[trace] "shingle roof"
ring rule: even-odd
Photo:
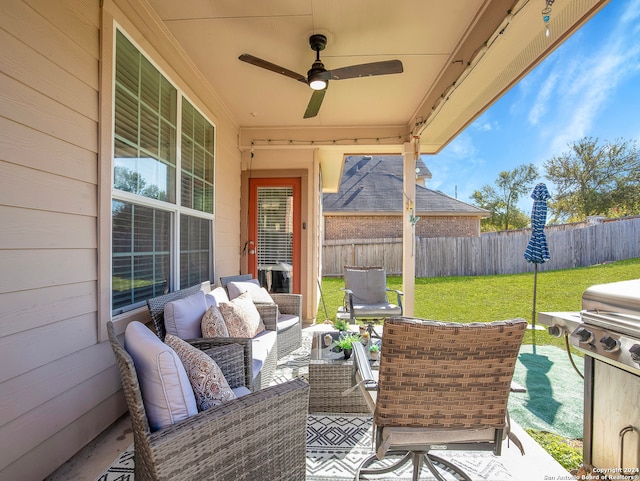
[[[401,212],[403,207],[403,161],[401,156],[350,156],[346,158],[341,182],[338,193],[323,194],[323,209],[325,213],[348,212]],[[485,210],[458,200],[441,192],[429,189],[417,183],[416,188],[416,214],[443,214],[458,215],[462,214],[485,217],[489,213]],[[423,172],[429,172],[424,163],[420,160],[417,166]]]

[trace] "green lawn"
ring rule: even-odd
[[[531,322],[533,291],[533,273],[522,274],[464,277],[416,278],[415,291],[415,316],[437,320],[459,322],[484,322],[521,317]],[[591,285],[640,278],[640,259],[631,259],[613,263],[594,266],[538,273],[536,311],[579,311],[581,307],[581,297],[584,290]],[[323,278],[322,289],[328,318],[334,320],[337,309],[342,303],[344,282],[343,278]],[[564,340],[554,338],[543,331],[535,331],[535,344],[564,346]],[[388,276],[387,286],[402,290],[402,278],[398,276]],[[327,318],[321,301],[317,316],[317,322],[323,322]],[[532,330],[525,334],[524,344],[534,343]]]

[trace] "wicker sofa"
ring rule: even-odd
[[[243,346],[245,366],[245,385],[253,391],[260,390],[270,385],[276,369],[278,350],[277,344],[278,340],[277,335],[270,335],[266,332],[267,336],[259,336],[255,338],[223,337],[186,339],[189,343],[202,350],[207,351],[214,347],[232,344],[238,344]],[[164,310],[167,303],[194,295],[201,290],[206,293],[211,292],[211,286],[208,281],[200,284],[146,300],[157,335],[164,341],[167,332],[165,325]],[[267,331],[276,332],[277,328],[277,305],[256,305]]]
[[[269,295],[277,306],[277,336],[278,340],[277,344],[278,352],[277,356],[279,360],[301,347],[302,343],[302,295],[289,293],[270,293]],[[230,283],[251,281],[258,282],[253,279],[251,274],[241,274],[243,275],[225,276],[220,278],[221,286],[225,288],[230,296],[229,287]],[[255,305],[260,307],[260,302]]]
[[[306,422],[309,387],[303,380],[297,379],[261,390],[207,409],[168,426],[152,432],[146,413],[133,359],[116,338],[112,323],[108,322],[109,339],[115,356],[133,428],[135,476],[136,481],[167,480],[242,480],[253,481],[259,479],[304,480],[306,468]],[[242,348],[234,344],[212,348],[211,353],[232,386],[244,380],[244,366]]]

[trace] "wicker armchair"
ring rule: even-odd
[[[262,389],[270,384],[273,379],[277,363],[277,346],[269,356],[260,369],[259,373],[255,374],[253,368],[252,340],[247,338],[227,337],[219,337],[215,338],[205,338],[191,339],[185,340],[199,349],[207,352],[214,347],[232,344],[238,344],[243,347],[245,364],[245,385],[252,390]],[[164,307],[168,302],[188,297],[202,290],[206,292],[210,292],[210,284],[206,282],[194,286],[176,291],[147,300],[147,305],[157,334],[162,341],[166,335],[164,316]],[[256,305],[267,330],[276,331],[277,305]]]
[[[439,481],[444,479],[438,471],[437,465],[449,472],[455,472],[463,479],[471,481],[457,466],[432,454],[431,448],[457,450],[490,450],[499,456],[503,439],[508,433],[507,401],[518,352],[527,323],[523,319],[473,324],[446,323],[398,317],[385,320],[380,366],[377,381],[371,370],[363,346],[355,346],[356,366],[355,380],[373,408],[373,416],[376,453],[368,457],[357,470],[356,480],[362,475],[391,471],[409,462],[414,462],[413,480],[417,481],[423,463]],[[389,468],[370,468],[378,459],[382,459],[387,455],[404,455],[402,459]]]
[[[306,469],[306,419],[308,407],[309,385],[302,380],[298,379],[261,390],[211,408],[152,433],[145,411],[133,361],[116,337],[112,323],[108,322],[109,339],[115,355],[132,424],[134,439],[136,481],[177,480],[258,480],[263,479],[304,480]],[[228,379],[243,379],[230,373],[229,366],[220,365]],[[220,359],[230,359],[229,345],[221,348],[224,352]],[[244,363],[240,354],[240,367]]]
[[[302,294],[278,293],[270,293],[278,309],[277,314],[278,323],[277,338],[277,357],[280,359],[296,350],[300,348],[302,344]],[[253,278],[251,274],[242,274],[244,275],[226,276],[220,278],[221,285],[226,288],[229,282],[236,282],[251,281]],[[286,321],[293,317],[298,317],[298,322],[292,323]],[[256,305],[260,310],[264,304],[257,303]]]

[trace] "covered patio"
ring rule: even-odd
[[[205,281],[216,285],[223,276],[274,271],[287,278],[287,288],[303,296],[302,315],[307,326],[313,325],[321,295],[322,194],[338,189],[345,155],[402,154],[405,174],[404,241],[405,314],[413,313],[414,262],[411,256],[415,163],[419,155],[435,154],[605,5],[606,0],[461,0],[453,2],[362,0],[272,0],[239,2],[152,0],[14,0],[3,3],[0,43],[0,215],[4,224],[0,234],[0,429],[0,479],[44,479],[127,413],[119,376],[108,341],[107,324],[111,320],[120,335],[132,321],[151,322],[145,299]],[[296,202],[285,203],[292,220],[277,224],[295,240],[290,264],[259,266],[254,228],[257,223],[256,190],[261,186],[279,187],[285,182]],[[312,94],[311,82],[319,77],[330,82],[325,94]],[[327,38],[324,50],[313,51],[312,34]]]

